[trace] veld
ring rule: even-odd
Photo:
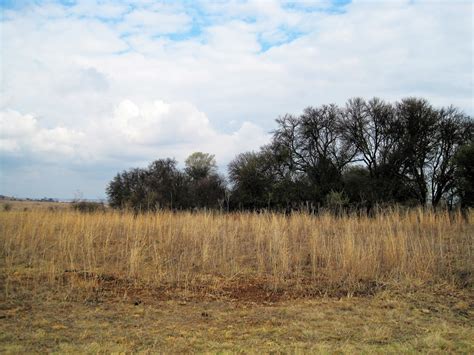
[[[266,352],[332,352],[351,353],[450,352],[473,353],[472,289],[474,217],[420,209],[384,211],[374,217],[294,214],[213,213],[163,212],[138,214],[99,209],[86,212],[64,206],[25,209],[20,205],[0,213],[0,352],[26,353],[33,352],[86,353],[109,352],[227,352],[255,350]]]
[[[382,289],[421,284],[449,284],[461,287],[472,286],[473,264],[473,239],[472,212],[466,221],[460,214],[419,209],[403,210],[393,209],[372,218],[348,215],[337,218],[330,214],[317,215],[295,214],[291,215],[240,213],[223,214],[213,213],[178,213],[164,212],[139,214],[104,211],[85,213],[63,209],[57,210],[38,209],[29,211],[5,211],[0,213],[0,252],[6,295],[13,285],[43,283],[72,290],[83,287],[96,290],[99,284],[114,280],[114,288],[120,289],[120,285],[133,285],[142,289],[167,291],[180,290],[191,295],[242,297],[295,298],[322,295],[362,295]]]

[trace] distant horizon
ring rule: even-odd
[[[79,200],[82,201],[89,201],[94,202],[107,201],[107,197],[101,198],[82,198],[78,199],[74,198],[65,198],[55,197],[45,196],[40,198],[26,197],[13,196],[0,194],[3,198],[11,199],[24,200],[40,201],[43,200],[53,200],[56,202],[71,202]]]
[[[408,97],[424,97],[435,107],[452,105],[474,116],[473,31],[474,4],[470,1],[435,2],[402,0],[386,2],[327,0],[313,2],[269,1],[184,2],[138,1],[40,1],[2,1],[0,65],[0,194],[36,198],[73,195],[78,192],[87,199],[105,199],[105,188],[116,173],[134,167],[144,167],[157,158],[175,158],[181,167],[187,156],[197,151],[214,154],[221,173],[238,153],[255,150],[269,142],[276,118],[287,113],[299,115],[305,107],[334,103],[341,106],[351,97],[378,98],[392,102]]]

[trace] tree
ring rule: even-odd
[[[117,174],[109,184],[106,191],[108,196],[110,205],[115,208],[130,208],[136,211],[140,211],[155,210],[161,208],[186,207],[185,198],[187,197],[185,176],[176,167],[176,161],[172,159],[161,159],[153,162],[145,169],[136,168]]]
[[[228,169],[229,177],[232,187],[232,195],[233,203],[239,207],[247,209],[266,207],[271,199],[272,187],[272,179],[266,168],[264,158],[262,154],[253,152],[240,153],[234,160],[229,163]]]
[[[202,178],[198,180],[194,180],[190,182],[189,196],[190,202],[190,206],[194,207],[203,208],[215,208],[222,207],[219,203],[219,201],[223,201],[225,198],[225,190],[226,188],[225,179],[221,176],[217,174],[209,174],[211,175]]]
[[[185,161],[185,172],[194,180],[198,180],[207,177],[212,174],[215,174],[217,169],[216,165],[215,156],[211,154],[199,152],[193,152]]]
[[[402,153],[402,145],[403,127],[397,116],[394,106],[377,98],[373,98],[367,102],[359,97],[348,101],[344,110],[343,135],[347,145],[353,145],[356,150],[356,160],[364,163],[367,170],[367,176],[360,170],[349,171],[348,179],[353,182],[362,179],[364,174],[364,186],[360,185],[364,201],[368,208],[374,204],[382,202],[405,202],[411,197],[407,193],[407,188],[401,173],[405,157]],[[354,185],[349,187],[345,182],[346,188],[354,189]],[[370,191],[365,191],[368,186]]]
[[[312,107],[306,108],[300,117],[286,115],[277,119],[279,127],[274,132],[272,145],[276,151],[280,152],[283,159],[280,163],[285,165],[288,170],[295,176],[294,180],[306,181],[310,184],[311,195],[310,199],[317,202],[324,203],[326,195],[331,191],[339,191],[342,187],[341,177],[343,168],[353,160],[356,152],[355,148],[342,138],[342,111],[335,105],[324,105],[316,108]]]
[[[109,205],[113,208],[124,208],[126,199],[124,185],[122,174],[118,173],[112,180],[109,184],[106,189],[106,193],[108,197]]]
[[[366,167],[360,166],[351,166],[346,169],[343,174],[343,178],[344,190],[349,200],[349,203],[358,207],[368,207],[368,203],[372,204],[374,199],[373,194],[372,180],[369,171]]]
[[[460,199],[461,207],[464,209],[470,207],[474,207],[474,141],[471,140],[471,142],[461,147],[455,156],[455,163],[456,169],[455,178],[456,176],[455,184]]]
[[[352,145],[355,147],[357,156],[365,163],[371,177],[377,177],[380,173],[379,166],[386,165],[393,162],[389,161],[397,147],[397,141],[399,137],[393,106],[377,98],[374,98],[367,102],[360,98],[356,98],[348,101],[344,112],[343,131],[343,135],[347,145]]]
[[[224,178],[217,173],[217,167],[214,155],[200,152],[195,152],[188,157],[185,161],[185,172],[189,179],[189,202],[192,207],[207,208],[215,208],[219,206],[219,201],[224,199],[226,183]]]
[[[345,106],[327,105],[306,108],[300,116],[286,114],[278,118],[272,141],[258,151],[239,154],[228,164],[229,188],[224,177],[218,174],[214,155],[196,151],[186,159],[184,172],[178,169],[174,159],[160,159],[150,164],[147,169],[132,169],[116,175],[106,189],[112,207],[140,210],[153,210],[159,208],[222,208],[227,201],[227,208],[257,209],[262,208],[280,209],[309,208],[313,211],[321,206],[344,206],[348,203],[369,210],[377,203],[401,203],[407,205],[419,204],[424,206],[431,203],[434,208],[444,199],[459,199],[465,207],[472,204],[472,179],[470,167],[471,151],[467,143],[474,139],[474,124],[472,119],[453,107],[436,109],[426,100],[418,98],[406,98],[394,104],[376,98],[366,101],[360,98],[348,100]]]
[[[144,208],[144,202],[146,199],[146,178],[147,172],[143,169],[136,168],[117,174],[109,184],[106,190],[110,205],[115,208],[130,208],[136,211],[142,210]]]
[[[147,174],[146,187],[147,192],[145,202],[148,209],[166,208],[181,207],[185,204],[182,197],[187,195],[183,193],[186,186],[185,179],[181,172],[176,167],[177,163],[176,160],[167,158],[168,159],[160,159],[153,162],[148,166]]]
[[[443,108],[438,111],[439,115],[435,133],[433,138],[436,143],[433,147],[433,151],[427,165],[427,177],[431,193],[431,201],[433,206],[436,207],[444,196],[455,187],[455,177],[456,163],[454,158],[459,147],[467,143],[473,136],[473,126],[472,121],[460,111],[453,107]]]
[[[288,164],[289,160],[289,151],[282,145],[277,144],[273,143],[262,147],[258,154],[259,154],[261,169],[264,172],[267,185],[267,208],[287,209],[293,205],[298,205],[305,201],[311,200],[312,191],[310,182],[304,172],[294,169],[292,165]]]
[[[433,155],[434,148],[437,143],[435,139],[439,114],[425,99],[411,98],[407,98],[396,104],[396,115],[401,128],[401,133],[399,137],[401,148],[398,153],[403,160],[399,173],[405,179],[406,183],[410,186],[413,193],[418,202],[422,205],[426,205],[428,198],[428,189],[426,172],[426,168]]]

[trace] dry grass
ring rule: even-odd
[[[429,283],[446,282],[464,287],[472,283],[473,265],[473,226],[459,215],[418,210],[403,212],[395,211],[372,218],[350,217],[336,218],[330,215],[312,216],[299,214],[288,217],[276,214],[260,215],[247,213],[222,215],[218,214],[162,213],[137,215],[116,212],[85,214],[64,210],[34,210],[30,211],[12,211],[0,213],[0,256],[6,276],[4,280],[6,292],[19,269],[29,269],[29,282],[39,281],[57,285],[74,279],[76,283],[116,281],[131,283],[147,288],[158,287],[174,288],[205,293],[221,293],[231,288],[243,293],[241,285],[251,285],[255,290],[275,294],[309,295],[338,293],[361,294],[369,292],[373,289],[403,283]]]
[[[35,353],[39,352],[70,353],[133,353],[137,352],[154,353],[224,352],[345,353],[474,353],[474,341],[472,300],[466,292],[444,287],[440,290],[436,290],[401,293],[383,291],[372,297],[331,298],[323,297],[278,302],[274,304],[259,304],[223,301],[159,301],[153,300],[136,305],[132,302],[103,302],[95,303],[65,300],[59,294],[50,292],[44,286],[27,295],[8,300],[0,310],[0,353]]]
[[[164,213],[137,215],[114,212],[81,213],[66,209],[35,208],[24,211],[20,206],[0,213],[0,352],[161,352],[217,351],[360,352],[474,352],[472,275],[473,271],[473,213],[467,222],[459,215],[418,210],[392,212],[372,218],[295,215],[217,214]]]
[[[32,210],[45,209],[52,211],[60,209],[67,209],[71,207],[71,203],[67,202],[61,202],[39,201],[17,200],[3,199],[5,200],[0,200],[0,211],[24,211],[24,212]]]

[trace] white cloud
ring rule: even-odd
[[[148,9],[137,9],[139,10],[134,10],[126,15],[123,23],[119,27],[120,30],[125,32],[128,34],[135,32],[142,33],[146,33],[150,35],[173,33],[186,31],[189,27],[191,22],[191,18],[183,13],[170,12],[167,8],[164,12],[160,9],[156,11],[151,11]]]
[[[4,154],[13,153],[17,158],[26,157],[34,157],[40,160],[53,160],[58,159],[73,158],[80,153],[79,145],[84,140],[84,134],[80,132],[63,127],[55,127],[51,129],[40,126],[38,120],[33,116],[28,114],[24,115],[18,112],[12,110],[0,111],[0,151]]]
[[[107,19],[114,19],[119,17],[125,14],[130,10],[130,6],[122,2],[114,1],[107,1],[81,0],[76,3],[72,7],[69,12],[74,14],[78,16],[82,16],[95,17]]]
[[[269,136],[260,127],[245,121],[239,129],[231,133],[222,133],[212,127],[207,116],[193,105],[186,102],[175,102],[169,103],[159,100],[137,104],[127,99],[119,103],[114,111],[100,119],[94,121],[80,130],[60,126],[51,128],[43,127],[40,121],[31,115],[9,110],[0,112],[0,149],[4,155],[13,154],[19,160],[34,157],[38,161],[53,161],[66,166],[98,164],[105,161],[116,160],[118,156],[123,160],[122,166],[127,167],[139,161],[170,157],[174,157],[182,161],[190,154],[195,151],[215,152],[221,163],[226,163],[241,151],[255,149],[268,142]]]
[[[174,157],[182,162],[190,154],[195,151],[202,151],[214,153],[221,164],[225,164],[241,151],[255,149],[268,142],[270,136],[259,127],[249,122],[244,122],[238,130],[230,133],[219,132],[216,128],[212,126],[207,116],[190,103],[186,102],[166,102],[159,100],[137,104],[129,100],[124,100],[115,109],[113,115],[94,125],[92,129],[112,133],[110,138],[98,138],[102,143],[99,149],[105,157],[120,155],[126,145],[126,150],[123,154],[147,160],[166,157]]]
[[[56,81],[57,89],[61,95],[66,94],[76,94],[80,92],[88,92],[90,93],[106,91],[109,87],[109,83],[107,77],[96,69],[94,68],[79,67],[65,71],[60,76],[56,76]]]
[[[176,4],[151,2],[81,1],[70,7],[49,3],[5,12],[0,26],[1,46],[1,92],[2,130],[0,134],[2,155],[29,156],[32,163],[55,157],[58,164],[115,162],[109,173],[123,160],[126,167],[164,156],[173,156],[182,161],[191,151],[200,150],[216,154],[220,164],[224,164],[237,152],[256,148],[265,142],[277,116],[288,112],[298,113],[306,106],[333,102],[342,104],[352,96],[378,96],[392,101],[411,95],[424,96],[436,105],[453,104],[473,115],[473,6],[470,1],[436,2],[405,1],[373,2],[357,1],[345,6],[343,12],[325,11],[333,6],[330,1],[306,2],[251,1],[211,2]],[[6,172],[13,177],[13,169]]]
[[[31,115],[22,115],[14,110],[9,110],[4,112],[0,112],[0,137],[5,138],[16,138],[31,134],[36,131],[37,127],[36,128],[37,123],[36,119]]]

